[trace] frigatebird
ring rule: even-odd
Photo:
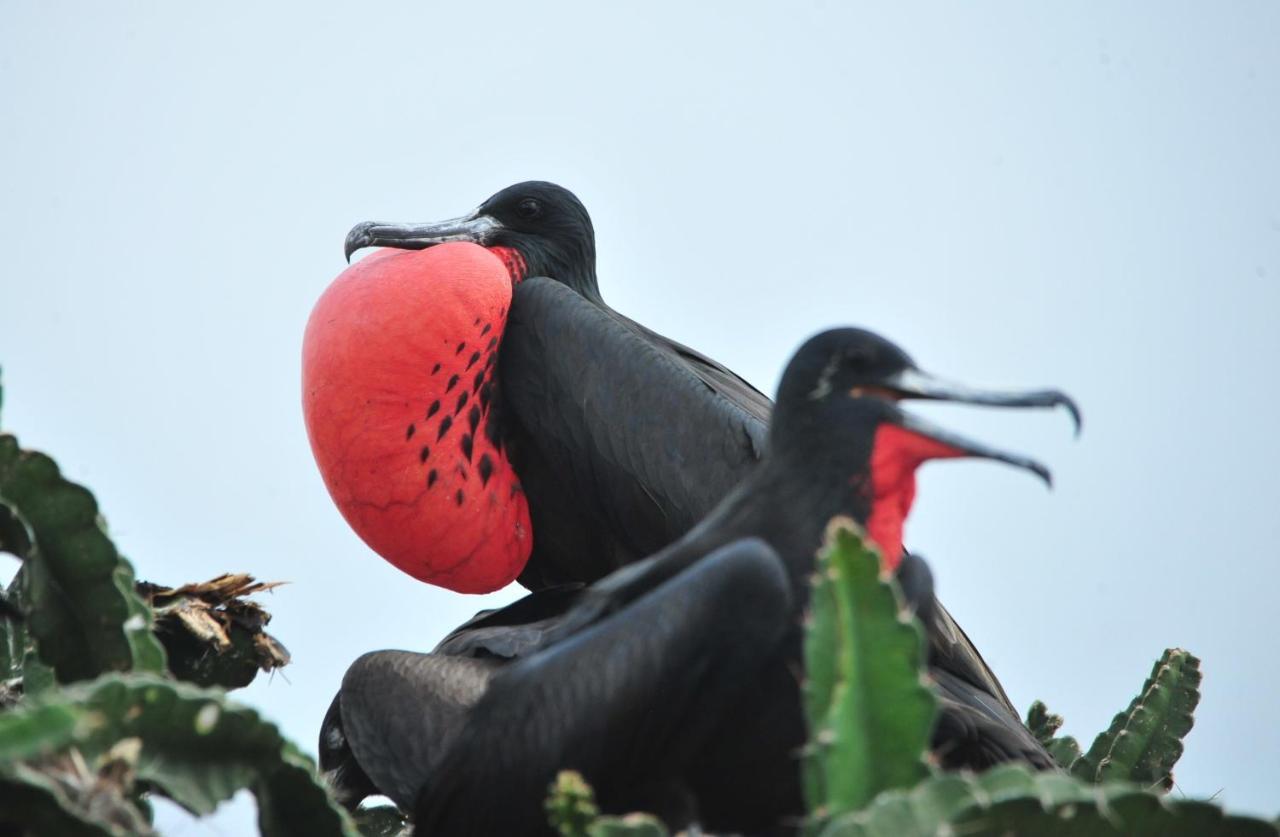
[[[705,519],[677,542],[581,591],[564,593],[549,614],[537,611],[538,595],[482,619],[445,641],[439,653],[375,652],[350,667],[322,737],[322,765],[331,771],[347,758],[346,772],[416,812],[421,833],[535,833],[544,828],[541,801],[555,770],[570,767],[583,771],[608,811],[647,807],[676,827],[696,818],[708,830],[786,834],[802,811],[797,753],[805,737],[798,683],[802,615],[815,555],[828,519],[845,514],[863,525],[891,571],[903,562],[902,525],[915,495],[915,468],[930,459],[970,456],[1004,461],[1049,479],[1048,470],[1034,461],[962,439],[899,409],[900,398],[920,397],[1019,407],[1074,404],[1060,392],[996,393],[957,387],[925,374],[895,345],[864,330],[842,329],[812,337],[794,357],[783,376],[763,461]],[[1054,762],[1022,724],[993,674],[921,578],[918,560],[908,558],[929,640],[929,664],[943,707],[933,746],[943,765],[980,768],[1011,759],[1049,768]]]
[[[445,484],[459,466],[469,475],[512,488],[485,514],[513,516],[503,504],[528,503],[533,549],[518,580],[530,589],[591,582],[674,541],[704,516],[759,458],[770,408],[769,399],[721,364],[614,311],[603,301],[597,284],[594,228],[585,207],[571,192],[553,183],[530,181],[503,189],[465,217],[429,224],[361,223],[352,229],[345,242],[346,257],[369,245],[413,250],[470,241],[500,256],[514,285],[508,310],[464,316],[434,308],[428,313],[437,321],[452,315],[459,333],[443,335],[434,351],[397,366],[400,381],[385,383],[428,403],[405,440],[404,423],[395,423],[375,455],[381,459],[397,456],[422,469],[441,505],[421,512],[449,517],[454,486]],[[441,556],[435,563],[448,566],[461,560],[475,544],[458,544],[459,556]],[[402,305],[407,317],[422,318],[417,299]],[[430,289],[404,286],[403,294],[430,294]],[[475,482],[456,485],[470,499]],[[370,357],[369,368],[387,361]],[[421,327],[415,318],[405,330]],[[492,524],[471,524],[477,531]]]

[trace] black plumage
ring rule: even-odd
[[[594,231],[588,211],[572,193],[554,184],[532,181],[504,188],[466,217],[425,225],[367,223],[356,226],[346,240],[347,255],[362,247],[377,245],[416,249],[461,239],[518,255],[517,282],[499,352],[496,404],[487,430],[508,453],[529,503],[534,535],[534,550],[519,581],[532,590],[568,583],[589,583],[625,564],[648,555],[682,535],[734,486],[759,456],[770,409],[769,399],[722,365],[613,311],[601,297],[596,276]]]
[[[450,655],[482,659],[492,679],[435,770],[424,771],[424,760],[391,751],[384,762],[424,783],[418,816],[444,833],[483,833],[483,828],[534,828],[540,821],[536,803],[554,767],[582,767],[605,791],[606,805],[653,807],[676,824],[695,814],[709,829],[780,830],[801,809],[795,751],[803,739],[796,676],[799,666],[799,614],[807,597],[807,577],[826,521],[838,513],[868,519],[871,449],[881,424],[920,427],[889,399],[919,393],[924,377],[898,348],[865,332],[846,330],[817,337],[796,356],[784,377],[766,459],[690,533],[654,556],[620,570],[586,591],[560,589],[536,594],[506,609],[483,615],[448,637],[431,660]],[[1047,767],[1052,762],[1023,726],[990,670],[946,611],[916,579],[930,641],[930,658],[945,711],[934,744],[947,765],[979,767],[1014,758]],[[430,685],[408,678],[400,688],[352,700],[344,683],[341,715],[398,714],[413,728],[415,701],[430,697]],[[652,360],[624,368],[631,402],[684,411],[671,397],[670,373],[648,375],[663,363]],[[593,444],[590,401],[558,402],[569,445]],[[1069,402],[1057,392],[1010,397],[969,393],[964,400],[1027,406]],[[608,461],[627,467],[631,438],[644,439],[645,427],[609,435]],[[725,582],[741,568],[727,560],[706,559],[751,543],[749,583]],[[658,727],[646,734],[641,754],[629,751],[625,732],[640,716]],[[743,656],[732,635],[749,636],[758,671],[718,666]],[[965,446],[973,454],[999,458],[1043,472],[1039,465],[983,448]],[[781,592],[762,581],[771,558],[786,581]],[[687,697],[670,686],[683,677],[702,684]],[[663,476],[640,473],[668,494],[677,490]],[[619,644],[632,649],[620,669],[612,654]],[[738,614],[741,595],[754,604]],[[499,669],[500,659],[522,658]]]

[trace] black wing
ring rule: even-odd
[[[548,632],[563,620],[564,616],[581,596],[584,589],[582,585],[563,585],[536,591],[503,608],[483,611],[451,632],[436,647],[432,653],[458,656],[493,657],[512,659],[524,656],[545,645]]]
[[[746,538],[711,553],[685,573],[563,643],[506,666],[494,676],[445,757],[425,779],[415,815],[420,834],[538,834],[550,832],[543,806],[548,787],[559,770],[573,768],[586,776],[605,812],[645,810],[657,813],[674,829],[686,824],[694,814],[683,773],[730,708],[740,702],[790,626],[791,599],[788,578],[777,554],[761,541]]]
[[[591,582],[676,540],[707,514],[758,460],[764,441],[767,400],[726,369],[582,297],[560,282],[534,277],[517,286],[503,340],[499,375],[509,431],[509,453],[524,486],[533,517],[534,553],[521,581],[533,589],[560,582]]]
[[[679,357],[708,388],[717,395],[726,399],[756,419],[763,425],[767,425],[772,409],[772,400],[730,369],[692,348],[659,334],[636,322],[610,309],[612,314],[649,341]]]
[[[388,797],[404,810],[409,810],[424,783],[442,761],[464,726],[470,710],[482,697],[494,672],[503,664],[499,661],[389,650],[364,654],[350,666],[322,726],[320,741],[321,765],[342,802],[353,809],[365,796],[379,793]]]

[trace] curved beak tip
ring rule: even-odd
[[[1074,400],[1069,396],[1062,394],[1060,403],[1065,407],[1069,414],[1073,423],[1074,437],[1079,438],[1082,431],[1083,421],[1082,412]]]

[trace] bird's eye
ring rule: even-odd
[[[525,198],[519,202],[516,208],[517,213],[521,218],[530,219],[537,217],[541,213],[542,209],[540,202],[533,198]]]

